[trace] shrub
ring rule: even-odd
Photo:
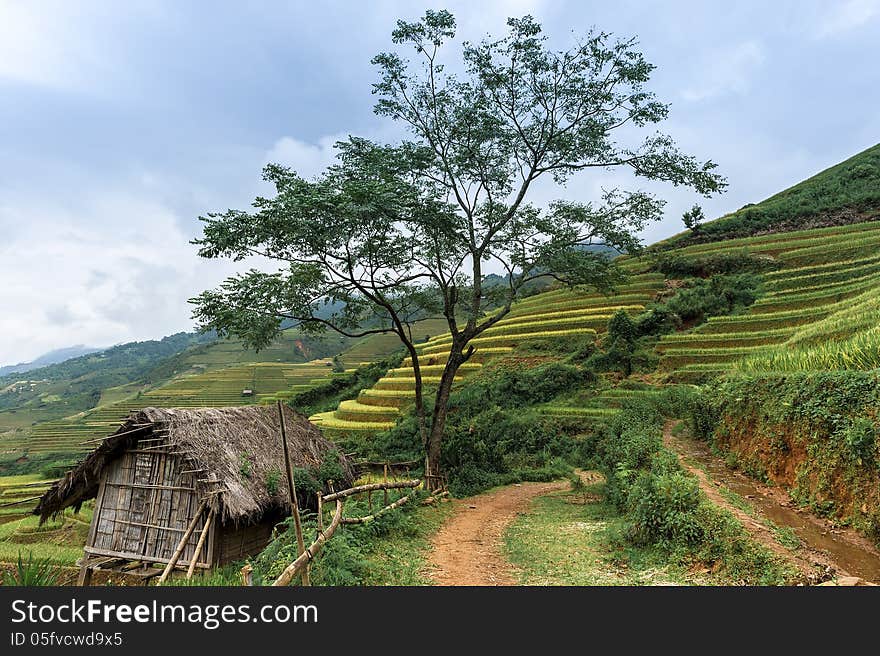
[[[700,502],[700,491],[696,480],[692,477],[679,472],[656,475],[651,472],[642,472],[631,489],[628,500],[632,522],[630,537],[635,544],[657,544],[669,548],[677,546],[691,546],[700,542],[703,537],[703,532],[695,512]]]
[[[663,305],[659,305],[646,311],[636,317],[635,322],[636,333],[639,337],[658,336],[674,331],[681,325],[681,321],[678,316],[671,310]]]
[[[705,441],[709,441],[720,421],[721,409],[717,401],[709,391],[702,391],[694,394],[690,402],[686,418],[691,433],[695,438]]]
[[[687,287],[682,288],[666,302],[667,309],[675,313],[682,321],[699,323],[712,316],[726,315],[745,308],[754,303],[759,294],[760,278],[755,274],[716,275],[707,280],[699,279],[690,282]]]
[[[874,421],[867,417],[853,417],[840,433],[847,450],[853,460],[860,464],[874,465],[878,436],[878,428]]]
[[[278,491],[278,486],[281,475],[281,471],[274,469],[266,474],[265,486],[267,491],[270,496],[275,496]]]
[[[779,262],[769,256],[754,254],[745,249],[735,250],[691,256],[681,254],[662,252],[656,256],[652,268],[672,278],[700,277],[704,278],[719,274],[752,273],[759,273],[775,269],[780,266]]]

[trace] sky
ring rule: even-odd
[[[333,141],[351,134],[389,142],[401,136],[398,126],[372,112],[373,55],[391,49],[390,33],[398,17],[413,21],[428,8],[447,8],[457,17],[459,40],[504,34],[506,17],[532,14],[542,23],[553,47],[564,49],[593,26],[621,37],[637,37],[645,57],[656,66],[650,88],[670,106],[670,118],[659,128],[672,135],[683,150],[717,163],[730,184],[727,193],[705,200],[686,190],[650,186],[667,201],[665,218],[641,235],[647,243],[680,231],[682,212],[698,201],[712,218],[773,194],[880,141],[880,0],[737,2],[605,2],[546,0],[415,2],[264,2],[0,0],[0,365],[27,361],[49,350],[77,344],[100,346],[154,338],[194,328],[188,299],[236,271],[232,262],[199,259],[190,240],[200,235],[199,215],[230,208],[247,209],[255,195],[266,192],[259,174],[268,161],[286,164],[309,177],[333,161]],[[632,182],[602,171],[576,176],[562,189],[543,184],[533,200],[540,204],[555,198],[594,200],[603,186]]]

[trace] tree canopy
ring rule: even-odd
[[[505,37],[463,44],[457,72],[448,67],[442,54],[455,35],[455,19],[448,11],[427,11],[418,22],[399,21],[391,37],[399,50],[376,55],[375,112],[405,126],[410,137],[395,144],[382,144],[354,136],[337,144],[337,161],[315,179],[307,180],[289,168],[270,163],[262,176],[276,189],[273,197],[255,199],[252,210],[207,214],[199,252],[202,257],[243,259],[256,254],[282,264],[276,272],[249,270],[194,298],[195,314],[203,326],[236,335],[258,349],[272,340],[284,320],[295,320],[306,331],[336,330],[350,336],[395,331],[410,352],[417,384],[416,405],[423,439],[438,457],[448,394],[457,368],[474,353],[470,342],[504,317],[529,281],[546,274],[563,283],[610,290],[620,275],[608,255],[582,246],[603,244],[624,253],[638,250],[637,232],[662,216],[664,201],[642,190],[607,189],[593,203],[559,199],[540,207],[527,200],[538,178],[548,178],[561,187],[574,175],[592,169],[629,169],[639,178],[686,186],[705,196],[723,190],[725,184],[712,163],[681,152],[669,136],[645,129],[666,119],[669,109],[646,88],[653,67],[637,49],[637,42],[592,30],[566,51],[551,51],[539,24],[532,17],[510,18]],[[426,316],[445,316],[453,341],[436,396],[428,437],[422,401],[420,369],[412,335],[413,323]],[[502,272],[505,285],[483,285],[488,271]],[[400,48],[415,52],[415,60],[406,59]]]

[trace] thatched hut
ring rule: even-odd
[[[226,408],[172,409],[147,408],[131,413],[115,433],[106,438],[74,468],[47,491],[33,512],[43,520],[71,505],[77,508],[87,499],[97,499],[83,559],[81,581],[88,582],[92,568],[134,567],[142,563],[145,577],[157,571],[148,565],[176,561],[177,566],[208,568],[256,554],[269,542],[274,525],[292,510],[286,481],[279,412],[273,405]],[[304,417],[285,406],[284,418],[291,463],[294,468],[317,469],[334,446]],[[347,487],[354,476],[350,464],[340,456],[341,475],[336,487]]]

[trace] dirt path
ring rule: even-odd
[[[795,506],[788,494],[780,488],[767,486],[727,467],[722,459],[714,455],[705,444],[674,435],[673,430],[678,422],[668,421],[664,427],[663,441],[666,446],[677,454],[683,466],[698,478],[701,489],[713,503],[733,513],[754,539],[796,566],[807,582],[814,583],[832,578],[849,585],[860,584],[861,578],[880,583],[880,553],[863,537],[851,530],[832,527],[830,522]],[[782,543],[774,526],[794,532],[801,543],[798,547],[787,546]],[[724,489],[735,492],[745,503],[749,513],[722,493]]]
[[[517,585],[513,568],[502,553],[502,542],[504,531],[517,515],[528,508],[530,501],[536,497],[568,488],[570,483],[563,481],[548,483],[525,483],[508,486],[466,499],[455,501],[456,511],[431,541],[433,547],[429,561],[429,575],[437,585],[458,586],[486,586]]]

